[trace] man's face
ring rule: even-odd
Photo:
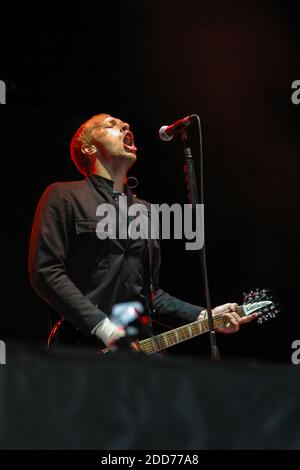
[[[93,143],[98,149],[103,159],[112,163],[116,162],[121,163],[120,160],[131,165],[135,162],[137,149],[134,145],[134,141],[133,134],[129,131],[130,125],[121,120],[106,114],[102,114],[94,117],[87,123],[87,128],[90,129]]]

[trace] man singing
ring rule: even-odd
[[[127,184],[127,171],[135,163],[137,151],[129,124],[107,114],[99,114],[91,118],[79,128],[72,139],[70,147],[72,159],[77,168],[84,178],[78,181],[53,183],[45,189],[37,207],[32,228],[29,255],[29,270],[31,283],[34,289],[67,323],[88,340],[98,340],[110,347],[125,334],[123,328],[117,326],[109,319],[113,306],[118,303],[136,301],[141,302],[147,314],[158,317],[162,314],[178,318],[181,322],[188,323],[206,316],[205,308],[179,300],[159,288],[160,251],[159,240],[155,239],[109,237],[100,239],[96,230],[98,221],[97,208],[104,204],[110,204],[118,212],[120,195],[126,195],[128,208],[137,201]],[[258,316],[254,314],[241,318],[237,313],[237,303],[228,303],[214,309],[213,314],[224,312],[224,326],[216,330],[225,333],[237,332],[241,324],[251,321]],[[63,335],[57,340],[63,343],[65,339]]]

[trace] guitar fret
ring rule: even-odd
[[[153,345],[151,340],[153,339],[151,338],[150,338],[147,343],[147,353],[149,354],[153,354],[151,353],[155,352],[155,348],[154,345]]]
[[[200,330],[201,332],[201,328],[200,325],[202,324],[198,323],[200,324],[195,324],[190,326],[191,335],[192,337],[196,335]]]
[[[183,329],[178,329],[178,334],[180,342],[184,340],[184,331],[181,330]]]
[[[178,333],[175,329],[174,333],[175,339],[175,343],[174,343],[175,345],[177,341],[178,342],[180,338],[179,337]]]
[[[176,337],[172,331],[170,333],[169,331],[166,335],[167,342],[168,346],[170,346],[174,344],[176,344]]]

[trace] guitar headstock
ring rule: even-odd
[[[257,321],[260,324],[272,318],[275,318],[278,313],[280,312],[279,303],[273,299],[273,295],[271,291],[267,289],[256,289],[255,291],[251,291],[247,294],[244,294],[243,304],[242,306],[245,316],[255,312],[259,315]]]

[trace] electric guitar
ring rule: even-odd
[[[157,335],[141,340],[134,341],[137,350],[147,355],[155,353],[173,346],[210,331],[208,319],[204,318]],[[270,291],[265,289],[260,290],[256,290],[244,295],[244,303],[238,307],[237,313],[241,317],[249,315],[255,312],[258,314],[257,322],[260,324],[267,320],[276,316],[280,311],[278,303],[274,301],[273,297]],[[59,332],[69,339],[71,334],[70,343],[78,341],[84,336],[63,319],[62,319],[53,327],[48,340],[48,347],[52,346],[56,336]],[[226,321],[223,317],[224,311],[223,314],[217,314],[213,316],[214,328],[225,326]],[[107,348],[105,348],[100,351],[104,353],[111,351]]]

